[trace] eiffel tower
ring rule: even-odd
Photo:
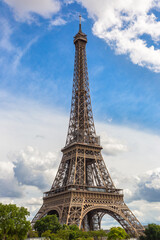
[[[86,230],[96,230],[101,228],[101,221],[104,215],[108,214],[120,223],[127,233],[134,237],[136,237],[143,234],[144,228],[124,202],[122,190],[116,188],[106,167],[101,154],[100,138],[96,134],[92,111],[90,95],[86,53],[87,35],[82,32],[81,27],[81,17],[80,15],[79,32],[74,36],[75,52],[74,71],[72,95],[71,109],[68,133],[65,146],[62,150],[63,156],[59,166],[59,168],[50,191],[44,193],[43,204],[38,212],[32,221],[32,224],[46,215],[56,214],[61,224],[75,224],[79,226],[79,228]]]

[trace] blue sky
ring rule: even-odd
[[[155,196],[160,196],[159,164],[160,122],[160,51],[159,47],[160,41],[160,5],[158,1],[148,0],[131,1],[126,3],[115,0],[110,4],[108,0],[73,0],[69,1],[51,0],[41,1],[41,5],[37,0],[1,0],[0,5],[0,85],[1,127],[4,131],[6,144],[1,136],[0,141],[2,149],[0,156],[5,170],[10,166],[10,173],[15,184],[14,193],[8,196],[0,194],[2,201],[10,201],[14,196],[14,201],[20,204],[24,197],[33,195],[35,205],[44,190],[42,186],[49,186],[56,171],[57,165],[52,165],[53,174],[48,185],[42,184],[38,186],[36,182],[37,194],[33,194],[31,184],[26,179],[22,181],[17,171],[22,170],[22,163],[18,166],[17,154],[24,157],[24,167],[28,158],[39,159],[44,153],[43,163],[47,157],[48,152],[52,152],[49,165],[53,155],[60,159],[60,149],[64,144],[68,125],[71,99],[74,59],[74,51],[73,36],[78,32],[78,15],[82,14],[82,29],[88,36],[87,56],[93,112],[97,130],[101,137],[104,144],[104,155],[110,156],[112,163],[108,160],[109,168],[115,172],[118,161],[128,160],[134,161],[134,157],[138,160],[133,168],[131,184],[136,175],[137,182],[136,189],[143,190],[146,186],[155,192]],[[147,214],[142,217],[142,209],[137,210],[135,201],[146,201],[146,210],[149,203],[152,204],[151,209],[154,209],[157,197],[151,201],[141,196],[137,199],[128,192],[129,204],[135,203],[134,207],[143,222],[147,223],[149,218]],[[42,172],[35,166],[33,183],[44,177]],[[50,131],[55,135],[54,130],[58,125],[60,129],[57,143],[55,138],[50,136]],[[118,178],[117,184],[121,183],[123,188],[129,189],[131,186],[125,186],[123,179]],[[140,171],[136,168],[141,160]],[[33,131],[37,138],[33,140]],[[152,221],[160,221],[158,217]],[[36,206],[31,212],[37,211]],[[47,144],[49,139],[53,144]],[[124,174],[129,170],[124,168]],[[1,177],[3,183],[6,177]],[[147,161],[148,168],[144,167]],[[131,162],[128,161],[128,169]],[[106,138],[103,133],[108,134]],[[59,118],[60,123],[56,123]],[[146,178],[146,182],[141,180]]]
[[[83,30],[88,36],[87,55],[93,108],[95,117],[101,116],[101,120],[106,121],[107,118],[111,118],[114,123],[123,123],[142,128],[147,128],[154,131],[159,132],[160,126],[160,108],[159,104],[160,97],[159,93],[160,89],[159,77],[160,73],[152,71],[147,68],[132,63],[127,55],[116,55],[114,50],[109,47],[104,40],[99,38],[92,33],[92,29],[94,21],[88,17],[86,9],[76,3],[68,5],[62,5],[62,9],[50,19],[45,19],[41,16],[37,14],[32,14],[35,20],[16,20],[13,9],[1,0],[1,18],[2,38],[6,31],[10,49],[1,48],[1,90],[7,91],[14,95],[27,97],[40,101],[45,104],[53,106],[57,104],[67,112],[69,111],[70,105],[73,70],[74,52],[73,37],[76,33],[78,29],[78,14],[81,13],[84,19],[83,26]],[[51,22],[58,18],[62,18],[66,22],[59,26],[51,26]],[[149,37],[143,37],[148,45],[153,44]],[[155,16],[159,16],[158,11]]]

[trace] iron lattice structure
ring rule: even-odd
[[[104,215],[108,214],[118,221],[128,234],[135,236],[143,234],[144,229],[143,227],[125,203],[123,199],[123,192],[115,187],[102,157],[101,152],[102,148],[100,145],[99,137],[96,136],[92,111],[89,87],[89,83],[87,66],[86,49],[87,37],[81,30],[81,23],[80,21],[79,31],[74,38],[75,50],[74,75],[73,82],[72,99],[69,126],[66,145],[62,150],[63,156],[56,176],[50,191],[44,193],[43,202],[42,206],[32,221],[33,224],[47,214],[57,214],[61,223],[64,224],[76,224],[85,230],[96,230],[101,228],[101,220]]]

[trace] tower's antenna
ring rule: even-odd
[[[80,14],[79,16],[79,32],[83,31],[81,29],[81,20],[82,16]]]

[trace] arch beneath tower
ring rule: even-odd
[[[57,211],[58,210],[51,210],[46,214],[49,215],[56,215],[59,219],[59,215]]]
[[[85,210],[84,210],[79,226],[81,229],[88,230],[97,230],[101,229],[101,222],[104,215],[107,214],[114,218],[125,230],[127,233],[132,235],[133,236],[137,236],[139,235],[137,230],[133,226],[131,222],[126,217],[121,210],[116,209],[118,208],[108,207],[110,206],[106,207],[90,206],[92,207],[89,207]]]
[[[58,220],[61,216],[61,211],[58,207],[54,207],[54,208],[47,209],[40,218],[42,218],[46,216],[47,215],[56,215],[58,218]]]

